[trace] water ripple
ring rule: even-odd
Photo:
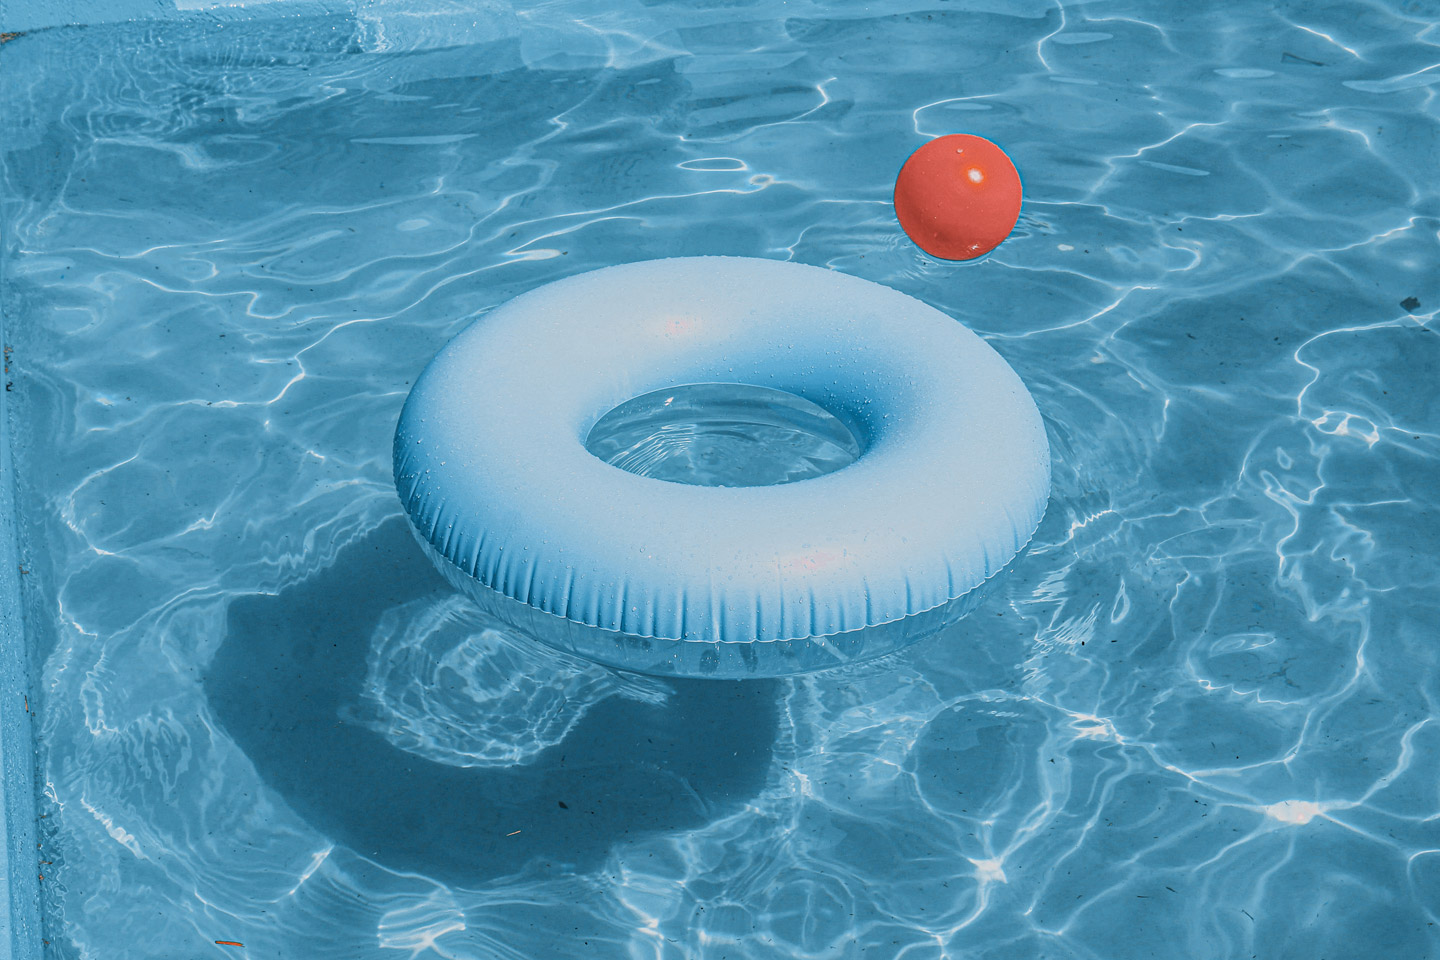
[[[1439,509],[1440,193],[1436,184],[1440,15],[1422,1],[1165,7],[1149,4],[771,2],[434,4],[432,10],[366,0],[354,18],[54,30],[16,38],[1,48],[4,306],[39,738],[46,935],[58,957],[188,956],[234,939],[258,956],[627,957],[1424,957],[1440,951],[1440,653]],[[898,287],[961,319],[990,340],[1030,384],[1051,431],[1055,497],[1027,557],[995,597],[947,636],[868,665],[767,685],[692,685],[624,677],[535,648],[484,620],[441,587],[401,528],[389,473],[390,432],[415,373],[468,320],[536,284],[615,262],[691,254],[743,254],[818,263]],[[1011,240],[966,266],[931,260],[900,235],[888,200],[898,164],[928,136],[978,132],[1006,146],[1024,177],[1027,206]]]

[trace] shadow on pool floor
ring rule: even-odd
[[[500,768],[465,768],[435,763],[392,746],[377,733],[341,719],[342,710],[358,700],[366,669],[367,644],[382,613],[400,604],[450,591],[420,551],[399,517],[346,548],[332,566],[275,596],[249,595],[230,604],[227,635],[205,676],[205,688],[216,717],[254,764],[262,778],[315,827],[337,842],[393,870],[418,872],[449,884],[473,885],[514,873],[529,864],[545,872],[594,869],[617,842],[698,826],[760,791],[771,755],[777,718],[776,681],[669,680],[674,692],[663,705],[610,697],[592,706],[564,740],[522,765]]]

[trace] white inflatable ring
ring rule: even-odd
[[[1022,381],[996,352],[964,326],[916,299],[872,282],[811,266],[749,258],[703,257],[632,263],[567,278],[517,297],[466,328],[431,361],[408,396],[395,436],[394,469],[398,492],[418,535],[444,574],[488,611],[548,644],[611,665],[653,673],[699,676],[761,676],[801,672],[884,654],[950,624],[975,604],[981,587],[1022,551],[1042,517],[1049,493],[1049,452],[1041,417]],[[586,451],[586,437],[599,418],[627,400],[663,388],[700,383],[741,383],[783,390],[823,407],[851,429],[863,450],[855,462],[827,475],[771,487],[706,487],[646,478],[612,466]]]

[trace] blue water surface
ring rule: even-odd
[[[1440,340],[1440,5],[1430,0],[1319,3],[683,2],[550,1],[420,15],[372,2],[355,18],[51,29],[0,43],[3,294],[38,734],[47,955],[68,958],[722,958],[1419,960],[1440,957]],[[1032,549],[1003,589],[950,633],[873,664],[801,678],[719,684],[625,676],[550,653],[487,623],[438,579],[405,529],[390,477],[390,439],[405,392],[428,358],[473,317],[538,284],[619,261],[729,253],[820,264],[893,286],[944,310],[985,336],[1031,386],[1050,430],[1056,490]],[[931,260],[900,235],[888,197],[899,164],[928,137],[977,132],[1005,146],[1025,178],[1026,204],[1014,236],[983,261]]]

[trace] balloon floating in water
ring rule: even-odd
[[[950,260],[969,260],[985,255],[1007,238],[1018,220],[1022,197],[1021,181],[1013,163],[999,146],[979,136],[960,134],[939,137],[918,148],[902,166],[895,185],[893,201],[899,223],[910,239],[932,256]]]

